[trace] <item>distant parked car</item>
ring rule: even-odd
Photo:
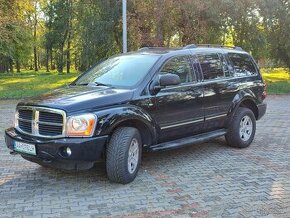
[[[238,47],[229,48],[223,46],[201,45],[190,45],[179,49],[155,48],[143,48],[136,52],[115,56],[103,62],[84,73],[78,79],[68,86],[37,97],[26,100],[18,104],[16,113],[15,126],[6,130],[6,145],[15,153],[19,153],[24,158],[42,165],[69,170],[90,169],[100,157],[104,157],[108,176],[111,181],[124,184],[131,182],[135,179],[141,162],[142,150],[156,151],[177,148],[203,142],[218,137],[224,136],[231,147],[246,148],[251,144],[254,138],[256,129],[256,123],[265,113],[267,104],[263,103],[266,96],[265,86],[257,65],[250,55]]]

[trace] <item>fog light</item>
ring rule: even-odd
[[[72,152],[70,148],[68,147],[66,147],[65,152],[68,157],[71,156]]]

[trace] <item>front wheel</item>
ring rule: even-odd
[[[226,135],[226,139],[229,145],[233,147],[241,148],[245,148],[249,146],[252,142],[254,138],[256,130],[256,121],[255,117],[253,113],[250,109],[241,107],[242,108],[238,108],[234,116],[230,126],[227,134]]]
[[[140,166],[142,151],[142,142],[141,137],[139,132],[136,128],[128,127],[121,127],[116,129],[113,134],[108,144],[106,154],[106,168],[108,177],[110,181],[118,183],[125,184],[132,182],[136,177]]]

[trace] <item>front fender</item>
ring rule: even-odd
[[[119,125],[124,122],[132,120],[140,122],[147,127],[151,134],[153,140],[156,140],[157,136],[156,129],[156,124],[150,115],[146,111],[139,107],[130,105],[123,105],[123,106],[111,108],[100,111],[96,113],[98,120],[95,132],[96,135],[108,135]]]

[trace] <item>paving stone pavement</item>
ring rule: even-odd
[[[99,164],[90,171],[75,173],[67,173],[56,170],[44,168],[24,160],[19,155],[11,156],[5,146],[3,137],[4,129],[12,125],[16,101],[0,101],[0,217],[228,217],[290,217],[290,96],[269,96],[267,100],[269,108],[265,117],[258,122],[256,138],[251,147],[241,150],[228,147],[223,137],[207,143],[193,146],[173,151],[154,153],[146,153],[138,176],[134,182],[128,185],[111,184],[106,177],[104,164]]]

